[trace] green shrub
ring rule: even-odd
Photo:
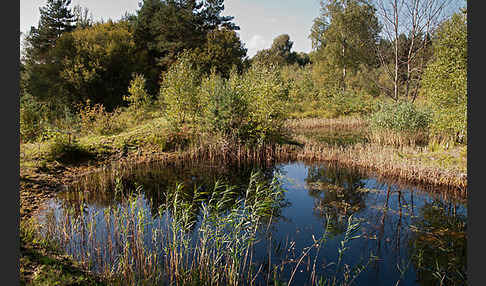
[[[244,138],[249,119],[248,107],[248,103],[241,91],[232,87],[228,81],[213,73],[208,78],[204,79],[201,85],[201,98],[204,103],[204,118],[206,127],[209,131],[222,134],[224,137],[233,139]]]
[[[385,103],[381,104],[380,110],[374,113],[371,117],[371,127],[375,129],[381,129],[402,132],[407,132],[428,131],[431,120],[431,114],[429,110],[416,108],[414,104],[410,102],[401,101],[396,103]]]
[[[371,116],[370,121],[371,131],[369,135],[369,140],[383,144],[389,144],[401,146],[404,145],[424,145],[428,143],[429,135],[429,128],[432,118],[430,110],[424,108],[418,109],[413,103],[404,101],[400,102],[386,103],[381,104],[381,108]]]
[[[259,143],[274,141],[281,135],[284,123],[287,118],[287,109],[289,101],[289,84],[284,82],[277,66],[260,63],[254,63],[247,72],[242,75],[232,74],[229,81],[231,88],[240,94],[242,94],[248,105],[249,119],[246,135],[248,140],[255,141]]]
[[[112,112],[107,112],[102,104],[97,104],[91,105],[89,99],[85,105],[79,108],[79,115],[81,123],[81,133],[84,134],[109,135],[116,134],[122,131],[127,127],[127,123],[121,118],[121,109],[116,109]]]
[[[281,68],[282,79],[289,84],[289,98],[293,103],[297,103],[306,102],[310,100],[317,100],[318,96],[318,90],[316,90],[314,81],[312,79],[312,66],[308,65],[304,67],[300,67],[296,65],[286,65]]]
[[[200,73],[193,65],[188,54],[185,52],[182,53],[177,62],[170,67],[167,73],[163,76],[162,83],[160,90],[160,100],[165,109],[167,120],[172,128],[178,128],[180,124],[184,123],[197,121],[200,116],[201,107],[199,95]]]
[[[141,74],[136,73],[132,75],[133,79],[130,81],[130,85],[128,89],[129,95],[122,98],[129,103],[129,108],[136,110],[144,108],[150,105],[151,101],[150,97],[146,90],[145,86],[146,82],[145,77]]]
[[[352,91],[348,91],[344,92],[340,91],[336,91],[333,95],[329,96],[322,96],[322,102],[323,108],[329,111],[335,117],[343,116],[352,115],[356,114],[363,115],[369,114],[375,112],[378,108],[377,104],[375,99],[371,96],[356,92]]]
[[[20,137],[23,142],[35,141],[41,137],[43,133],[47,130],[47,124],[48,120],[47,115],[47,107],[43,104],[40,103],[33,97],[26,93],[20,100]]]
[[[94,155],[79,144],[72,134],[61,133],[56,131],[49,130],[46,135],[49,139],[49,144],[48,151],[46,155],[46,159],[52,161],[58,161],[62,163],[75,163],[90,159],[94,157]]]

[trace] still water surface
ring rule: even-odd
[[[466,259],[466,237],[467,207],[464,201],[451,200],[423,191],[417,186],[408,186],[393,184],[348,169],[321,163],[287,162],[262,166],[254,164],[235,164],[187,162],[179,165],[155,164],[130,171],[123,179],[123,185],[134,188],[138,185],[143,186],[141,203],[151,220],[160,220],[157,214],[166,190],[175,187],[176,183],[183,182],[188,193],[196,187],[211,188],[216,180],[244,188],[253,170],[261,170],[269,180],[277,174],[285,193],[285,201],[282,205],[278,217],[273,218],[267,232],[260,234],[260,239],[255,248],[255,260],[264,263],[269,260],[269,248],[272,263],[283,262],[282,249],[300,254],[304,248],[313,244],[313,239],[323,235],[326,225],[332,226],[327,241],[320,249],[317,264],[319,275],[333,275],[333,267],[322,267],[338,260],[338,247],[344,236],[349,216],[361,219],[359,238],[352,240],[342,262],[351,266],[366,265],[372,253],[376,257],[356,279],[354,285],[394,285],[399,281],[399,285],[438,285],[438,279],[444,278],[445,285],[465,285]],[[100,214],[109,206],[114,208],[122,206],[113,193],[113,184],[107,184],[105,192],[98,190],[86,193],[86,213]],[[61,216],[63,209],[76,204],[78,200],[67,191],[49,202],[42,215],[50,212],[57,216]],[[310,262],[305,259],[298,268],[293,279],[293,285],[304,285],[308,283]],[[99,234],[106,232],[100,215],[97,230]],[[70,247],[66,251],[75,255],[83,249]],[[288,280],[291,274],[289,269],[280,279]]]

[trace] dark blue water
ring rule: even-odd
[[[465,285],[466,261],[466,236],[467,207],[464,201],[447,199],[423,190],[417,186],[398,185],[382,181],[355,171],[324,164],[308,164],[300,162],[293,162],[261,167],[250,164],[246,165],[230,166],[193,163],[182,166],[161,166],[135,171],[130,175],[125,176],[124,184],[131,186],[136,182],[143,186],[144,192],[138,203],[144,210],[149,220],[162,222],[165,218],[156,216],[164,190],[180,181],[184,181],[188,191],[197,186],[211,186],[215,180],[225,181],[231,184],[244,186],[249,180],[249,174],[256,169],[262,170],[267,178],[277,175],[285,191],[285,202],[278,217],[273,218],[268,230],[260,232],[261,241],[255,245],[255,260],[265,264],[270,257],[271,263],[278,264],[284,261],[293,261],[281,274],[280,280],[289,281],[293,267],[305,248],[313,244],[314,240],[323,237],[327,225],[329,230],[316,258],[317,253],[314,248],[301,262],[292,280],[292,285],[309,285],[309,272],[315,266],[319,277],[342,277],[344,268],[337,270],[338,252],[345,235],[349,217],[360,221],[358,237],[350,241],[342,257],[341,266],[349,265],[350,269],[357,266],[365,266],[364,270],[354,279],[353,285],[396,285],[398,280],[400,285],[437,285],[440,278],[448,285]],[[113,208],[122,207],[115,195],[98,196],[91,193],[88,197],[85,212],[97,215],[97,232],[100,239],[107,236],[102,214],[109,205]],[[55,216],[59,216],[65,206],[75,204],[76,200],[66,194],[62,194],[57,198],[49,202],[48,209],[54,209]],[[83,251],[74,247],[77,238],[73,238],[69,252]],[[265,283],[264,273],[258,282]]]

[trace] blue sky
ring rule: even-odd
[[[307,38],[314,18],[318,16],[320,7],[319,0],[226,0],[223,15],[230,15],[235,17],[234,22],[241,28],[238,32],[242,41],[248,50],[248,55],[252,56],[259,50],[270,47],[274,38],[281,34],[288,33],[293,44],[293,51],[311,52],[311,41]],[[118,19],[127,11],[133,14],[138,8],[138,0],[72,0],[71,7],[78,5],[88,8],[95,20],[104,19]],[[47,0],[20,0],[20,31],[27,32],[31,26],[37,26],[40,17],[39,8],[46,4]]]

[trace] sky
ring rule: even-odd
[[[311,52],[311,42],[308,37],[314,18],[318,16],[320,7],[319,0],[226,0],[223,15],[235,16],[233,22],[240,27],[238,34],[248,50],[247,54],[250,58],[259,50],[269,48],[276,36],[283,34],[288,34],[293,42],[293,52]],[[139,9],[138,4],[139,0],[72,0],[71,7],[77,5],[88,8],[95,20],[107,19],[118,20],[125,12],[134,13]],[[46,5],[47,0],[20,0],[20,31],[24,33],[30,30],[30,26],[37,26],[40,17],[39,8]]]

